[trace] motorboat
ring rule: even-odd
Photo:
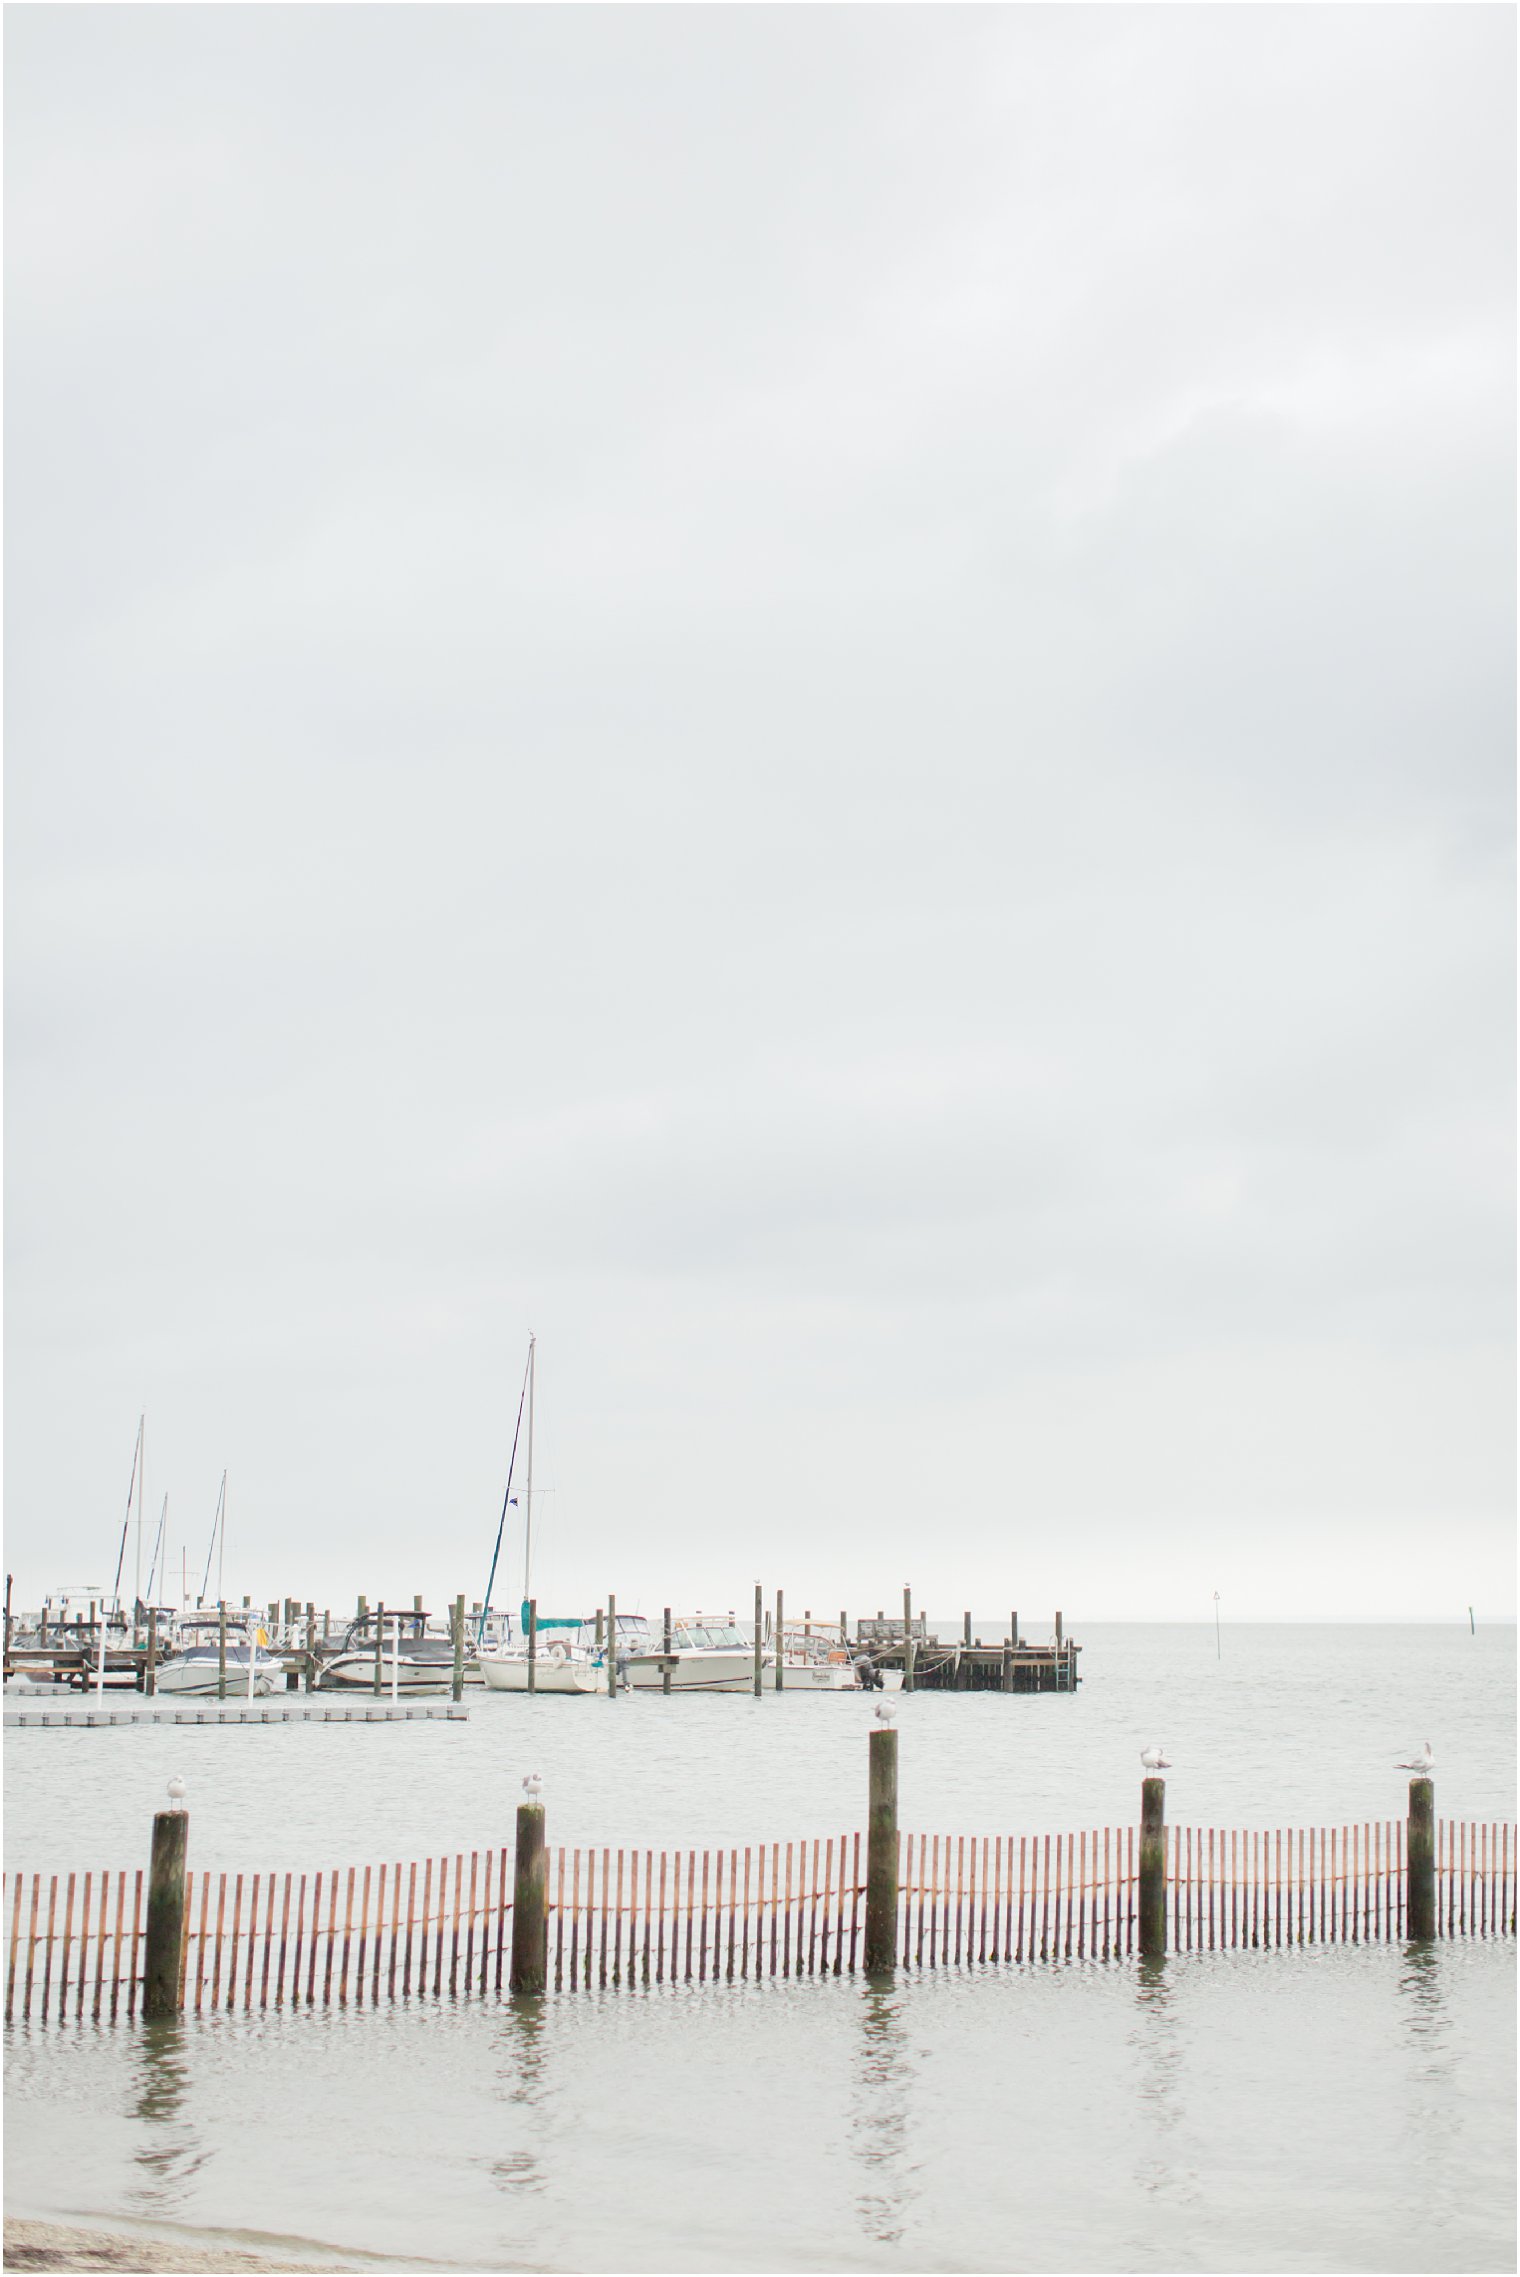
[[[286,1689],[283,1658],[268,1649],[267,1637],[254,1616],[240,1612],[226,1614],[225,1658],[222,1643],[222,1613],[214,1611],[185,1614],[180,1620],[175,1644],[156,1665],[154,1676],[155,1693],[162,1695],[265,1697]]]
[[[617,1683],[626,1689],[664,1691],[667,1672],[670,1691],[740,1693],[753,1689],[755,1662],[754,1642],[731,1620],[705,1619],[699,1616],[672,1621],[668,1653],[662,1632],[657,1636],[648,1622],[635,1615],[643,1632],[642,1639],[625,1638],[620,1616],[616,1650]],[[577,1690],[595,1692],[609,1689],[605,1647],[600,1653],[593,1651],[589,1664],[574,1664],[573,1677]],[[762,1646],[762,1675],[774,1669],[774,1653]]]
[[[381,1693],[407,1696],[451,1690],[454,1670],[454,1648],[451,1636],[428,1629],[429,1616],[420,1609],[402,1611],[387,1609],[366,1612],[349,1623],[339,1647],[319,1664],[318,1689],[375,1690],[378,1660]]]

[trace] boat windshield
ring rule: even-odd
[[[706,1622],[684,1621],[677,1625],[676,1638],[681,1645],[689,1649],[748,1649],[749,1641],[734,1624],[712,1621]]]

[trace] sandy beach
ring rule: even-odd
[[[43,2220],[5,2217],[3,2266],[8,2270],[94,2271],[98,2270],[177,2273],[262,2272],[346,2272],[368,2264],[330,2259],[299,2260],[208,2248],[190,2238],[70,2227]]]

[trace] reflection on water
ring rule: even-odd
[[[501,2011],[496,2045],[500,2059],[498,2098],[504,2109],[509,2146],[491,2161],[490,2172],[497,2187],[511,2193],[542,2192],[546,2180],[541,2163],[528,2138],[539,2131],[549,2049],[545,1998],[514,1995]]]
[[[901,1995],[884,1983],[865,1984],[860,1990],[859,2041],[849,2120],[849,2145],[868,2185],[855,2199],[861,2227],[871,2239],[890,2246],[900,2243],[917,2190],[909,2182],[917,2167],[908,2158],[910,2094],[913,2068],[903,2021]]]
[[[1455,2071],[1451,2021],[1445,1996],[1445,1971],[1449,1960],[1437,1944],[1411,1943],[1405,1949],[1398,1983],[1400,2036],[1408,2055],[1406,2142],[1418,2186],[1440,2204],[1449,2190],[1455,2129],[1461,2124],[1461,2100],[1453,2092]]]
[[[130,2193],[135,2210],[168,2214],[179,2210],[207,2155],[189,2112],[190,2068],[188,2038],[198,2027],[175,2017],[140,2021],[134,2046],[130,2114],[142,2130],[134,2130],[132,2157],[138,2172]]]
[[[1138,2059],[1138,2107],[1140,2147],[1134,2170],[1137,2187],[1150,2196],[1164,2195],[1176,2202],[1186,2203],[1196,2192],[1196,2179],[1179,2163],[1182,2156],[1181,2132],[1185,2116],[1185,2035],[1172,1976],[1177,1961],[1166,1956],[1142,1956],[1136,1961],[1135,2023],[1128,2040]]]

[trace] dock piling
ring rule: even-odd
[[[762,1585],[757,1581],[754,1594],[753,1683],[754,1697],[762,1697],[763,1685],[763,1598]]]
[[[217,1696],[219,1700],[226,1700],[227,1637],[227,1610],[225,1600],[220,1600],[218,1608],[219,1615],[218,1678]]]
[[[672,1650],[672,1616],[670,1608],[666,1606],[663,1610],[662,1631],[662,1647],[665,1663],[662,1669],[662,1678],[661,1685],[662,1693],[668,1696],[671,1691],[671,1671],[669,1663]]]
[[[1407,1898],[1407,1927],[1410,1940],[1429,1940],[1435,1938],[1437,1922],[1435,1852],[1434,1783],[1428,1776],[1416,1776],[1410,1780],[1406,1843],[1408,1883]]]
[[[867,1877],[864,1966],[867,1974],[890,1974],[895,1966],[898,1898],[898,1733],[885,1723],[869,1734],[869,1783]]]
[[[915,1655],[912,1625],[912,1595],[910,1587],[905,1585],[903,1595],[904,1617],[904,1672],[902,1689],[906,1692],[915,1691]]]
[[[1166,1868],[1165,1781],[1159,1777],[1148,1777],[1143,1781],[1140,1841],[1138,1894],[1138,1948],[1142,1957],[1162,1957],[1166,1951]]]
[[[528,1602],[527,1646],[527,1689],[530,1694],[536,1694],[537,1626],[536,1598],[530,1598]]]
[[[147,1618],[147,1638],[143,1688],[146,1696],[154,1696],[156,1692],[156,1670],[157,1648],[156,1607],[149,1607]]]
[[[142,2013],[145,2018],[172,2016],[180,2009],[180,1964],[184,1930],[188,1815],[183,1809],[172,1808],[154,1815],[147,1903]]]
[[[509,1988],[513,1995],[539,1996],[546,1990],[547,1916],[547,1888],[544,1809],[541,1803],[522,1803],[517,1808],[514,1889]]]
[[[377,1604],[376,1617],[373,1690],[377,1698],[383,1696],[383,1669],[384,1603],[382,1599]]]
[[[607,1602],[606,1625],[606,1660],[608,1697],[615,1697],[617,1692],[616,1605],[615,1594],[609,1594]]]
[[[455,1598],[451,1611],[451,1621],[453,1649],[452,1697],[456,1704],[461,1701],[464,1687],[465,1635],[465,1596],[461,1593]]]
[[[774,1678],[774,1689],[778,1692],[783,1691],[783,1663],[784,1657],[782,1648],[783,1610],[783,1592],[778,1589],[776,1596],[776,1603],[774,1632],[776,1644]]]

